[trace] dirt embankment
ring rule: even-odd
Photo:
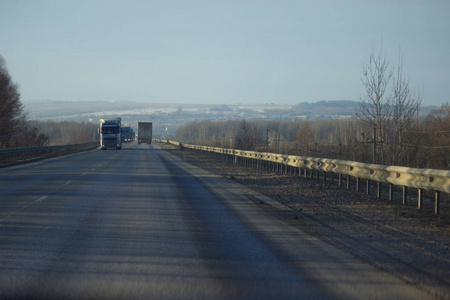
[[[341,187],[295,176],[276,174],[271,172],[249,168],[204,155],[197,151],[187,149],[181,150],[174,146],[166,144],[156,144],[160,147],[190,163],[216,174],[222,175],[263,194],[291,208],[291,213],[286,214],[265,203],[258,203],[259,207],[305,232],[352,253],[364,260],[417,285],[422,286],[438,298],[450,298],[450,211],[447,197],[444,201],[440,216],[434,215],[431,204],[424,210],[418,210],[414,204],[402,206],[400,198],[391,202]]]

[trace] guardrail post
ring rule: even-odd
[[[380,199],[381,197],[381,191],[382,185],[381,187],[381,182],[377,182],[377,198]]]
[[[341,186],[342,186],[342,174],[339,174],[338,177],[338,185]]]
[[[423,190],[419,188],[418,191],[418,209],[421,209],[422,208],[423,196]]]
[[[394,189],[393,184],[389,184],[389,201],[393,201],[393,199]]]
[[[347,175],[347,189],[350,189],[350,175]]]
[[[356,177],[356,191],[359,192],[360,178],[358,177]]]
[[[366,195],[370,195],[370,186],[371,184],[370,180],[367,180],[366,183]]]
[[[407,201],[407,188],[408,187],[404,186],[401,188],[403,189],[402,198],[402,204],[405,205],[406,205]]]
[[[435,191],[435,214],[439,214],[440,206],[440,193],[441,195],[440,191]]]

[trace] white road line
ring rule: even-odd
[[[32,205],[36,203],[39,203],[48,198],[48,195],[44,195],[31,202],[18,210],[0,219],[0,223],[7,219],[8,218],[19,213],[23,210]],[[67,181],[56,188],[50,191],[49,194],[51,194],[56,191],[60,189],[62,187],[68,185],[73,181],[70,180],[68,181]]]
[[[43,196],[34,201],[29,203],[29,204],[10,214],[0,219],[0,226],[2,222],[10,217],[15,215],[19,213],[23,210],[30,206],[36,202],[39,202],[47,198],[47,196]]]
[[[34,201],[36,202],[40,202],[46,199],[47,198],[49,197],[46,195],[45,195],[41,197]]]

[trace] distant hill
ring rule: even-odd
[[[324,100],[317,102],[303,102],[296,105],[291,108],[297,113],[303,114],[324,115],[354,115],[355,111],[358,106],[358,102],[349,100],[335,100],[331,101]]]
[[[317,102],[303,102],[296,105],[292,107],[292,111],[299,114],[325,115],[327,116],[340,115],[354,115],[358,107],[359,103],[358,101],[344,100],[324,100]],[[435,106],[421,106],[420,117],[426,117],[433,109],[438,108]]]
[[[216,119],[261,119],[262,115],[266,119],[295,119],[299,116],[305,116],[332,118],[339,116],[354,116],[359,102],[348,100],[341,100],[327,101],[323,100],[318,102],[304,102],[294,105],[216,105],[184,104],[138,103],[130,101],[115,102],[99,101],[32,101],[24,103],[25,109],[28,113],[28,119],[33,120],[76,121],[97,121],[99,117],[108,116],[121,116],[126,119],[135,120],[145,120],[165,117],[172,122],[186,123],[190,121]],[[421,107],[421,117],[427,116],[432,109],[437,108],[432,106]],[[177,116],[166,116],[175,112]]]

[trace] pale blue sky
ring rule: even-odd
[[[173,103],[262,104],[266,103],[289,104],[343,99],[356,101],[365,94],[361,83],[362,68],[374,46],[379,49],[381,42],[393,68],[396,64],[400,47],[403,56],[404,72],[409,78],[411,87],[423,90],[425,105],[439,105],[450,100],[450,0],[398,1],[283,1],[233,1],[132,1],[50,1],[0,0],[0,54],[4,57],[13,80],[19,84],[23,102],[38,99],[70,101],[83,100],[99,100]]]

